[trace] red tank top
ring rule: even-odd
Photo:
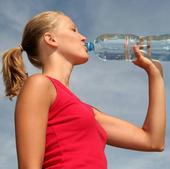
[[[45,76],[52,82],[56,89],[57,93],[56,99],[49,109],[47,129],[46,130],[46,141],[44,158],[43,165],[43,169],[107,169],[107,164],[106,157],[104,151],[107,139],[107,135],[105,131],[102,127],[96,120],[94,116],[93,110],[91,106],[83,102],[76,96],[64,85],[58,80],[48,76]]]

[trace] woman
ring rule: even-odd
[[[146,118],[141,128],[127,122],[106,114],[91,106],[83,102],[70,91],[69,86],[69,79],[74,65],[82,64],[88,61],[88,56],[85,44],[86,38],[80,34],[72,20],[67,16],[60,12],[47,11],[39,14],[32,18],[27,24],[24,31],[21,45],[6,52],[3,56],[3,76],[6,87],[6,94],[10,99],[17,95],[15,114],[16,144],[19,169],[74,169],[107,169],[107,162],[105,157],[104,150],[106,144],[123,148],[142,151],[163,151],[164,147],[165,131],[165,102],[164,83],[162,69],[159,62],[150,60],[142,56],[137,46],[133,46],[136,57],[134,64],[144,69],[148,75],[149,91],[149,100]],[[22,51],[26,52],[31,63],[37,67],[42,69],[42,73],[33,75],[29,77],[25,71],[22,59]]]

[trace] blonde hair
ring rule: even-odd
[[[23,85],[25,80],[28,78],[28,74],[26,73],[23,61],[22,55],[22,51],[26,51],[29,60],[32,64],[38,68],[42,68],[42,64],[41,61],[39,57],[39,41],[43,34],[48,31],[54,29],[58,24],[58,16],[61,15],[65,15],[61,12],[53,11],[46,11],[48,12],[43,12],[33,17],[26,25],[23,33],[21,45],[16,48],[14,48],[10,49],[3,54],[2,63],[2,70],[4,83],[6,88],[5,89],[5,93],[7,97],[8,97],[11,101],[13,97],[18,95],[20,90]]]

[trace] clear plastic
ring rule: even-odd
[[[88,51],[94,51],[95,55],[99,57],[101,59],[105,61],[110,60],[126,60],[131,61],[135,59],[135,56],[133,52],[132,48],[135,44],[139,45],[140,49],[140,50],[144,55],[144,56],[152,59],[156,59],[162,61],[170,61],[170,35],[149,36],[138,36],[131,34],[105,34],[98,36],[94,42],[90,42],[86,43],[86,48],[87,46]]]

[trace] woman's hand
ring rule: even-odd
[[[144,69],[148,74],[152,73],[156,74],[154,73],[158,74],[157,73],[162,75],[163,76],[162,66],[161,65],[159,61],[157,60],[150,59],[144,56],[143,55],[140,51],[139,47],[136,44],[133,48],[136,58],[136,59],[132,62],[136,65]]]

